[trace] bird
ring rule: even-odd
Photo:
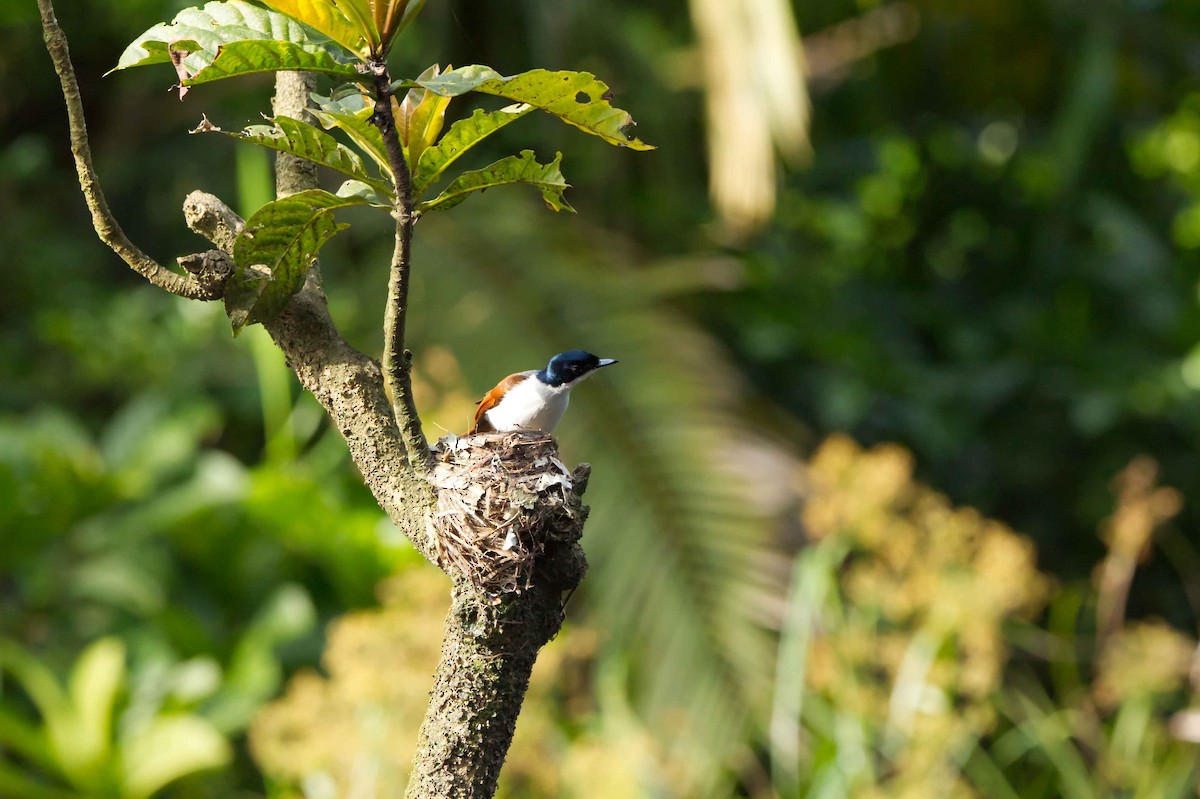
[[[520,372],[507,376],[478,401],[474,422],[468,434],[497,431],[535,430],[550,433],[561,419],[568,405],[570,390],[601,368],[617,363],[615,359],[600,358],[586,351],[576,349],[566,351],[553,356],[544,369]]]

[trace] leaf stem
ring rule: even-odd
[[[433,460],[423,432],[412,394],[411,375],[412,353],[405,348],[405,331],[410,280],[412,231],[414,219],[414,207],[411,177],[392,110],[392,94],[386,60],[376,57],[368,65],[374,79],[375,93],[375,108],[371,119],[382,135],[396,188],[394,215],[396,222],[395,245],[391,268],[384,322],[385,330],[383,369],[385,384],[392,403],[393,411],[414,469],[431,468]]]
[[[93,226],[99,238],[133,269],[153,284],[175,295],[197,300],[215,300],[223,296],[225,275],[202,275],[198,277],[176,273],[161,265],[132,243],[113,216],[102,190],[94,166],[78,84],[70,57],[67,39],[58,23],[50,0],[38,0],[44,41],[59,79],[68,114],[70,143],[82,192],[92,216]]]

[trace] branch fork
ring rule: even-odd
[[[561,511],[549,513],[543,523],[554,528],[536,544],[535,575],[515,590],[488,595],[452,564],[441,564],[454,580],[453,603],[446,621],[443,653],[406,795],[412,799],[493,796],[539,648],[556,635],[563,621],[561,596],[580,582],[587,564],[578,542],[588,510],[579,501],[587,480],[586,467],[569,474],[551,475],[549,487],[562,486]],[[383,365],[347,344],[332,321],[316,263],[283,312],[263,323],[303,386],[317,398],[346,442],[354,462],[380,506],[423,556],[437,564],[439,540],[428,532],[435,528],[440,490],[434,486],[434,461],[413,402],[411,383],[412,353],[405,348],[413,218],[411,179],[391,106],[390,81],[385,62],[376,59],[370,66],[375,85],[376,114],[373,118],[385,141],[396,188],[395,241],[385,313]],[[188,227],[208,239],[216,248],[179,258],[181,273],[162,266],[133,245],[121,230],[106,203],[93,166],[78,88],[64,35],[55,18],[50,0],[38,0],[46,44],[62,86],[80,185],[100,239],[149,282],[181,297],[220,300],[233,269],[232,249],[245,221],[216,197],[197,190],[183,204]],[[283,71],[277,75],[275,115],[304,118],[313,76]],[[281,152],[277,158],[277,191],[280,197],[317,186],[313,165]],[[552,438],[537,445],[548,448],[547,461],[557,463]],[[494,447],[496,442],[484,439],[469,446]]]

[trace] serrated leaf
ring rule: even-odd
[[[410,172],[415,172],[416,166],[423,152],[435,142],[443,127],[445,112],[452,98],[440,95],[418,86],[409,90],[402,101],[393,105],[398,135],[404,149]],[[440,72],[439,65],[432,65],[418,78],[436,78]]]
[[[392,189],[388,182],[371,176],[359,155],[319,128],[296,119],[281,116],[273,119],[274,125],[250,125],[242,131],[223,131],[214,127],[202,127],[197,130],[218,132],[231,137],[297,156],[342,173],[370,187],[377,192],[387,195],[391,195]]]
[[[414,194],[419,195],[437,180],[449,166],[471,148],[496,131],[533,110],[532,106],[521,103],[491,113],[477,108],[470,117],[457,121],[435,146],[428,148],[421,154],[412,178]]]
[[[530,105],[551,114],[584,131],[600,137],[609,143],[638,150],[654,149],[629,133],[635,124],[629,113],[611,105],[609,87],[589,72],[533,70],[505,78],[490,68],[482,65],[472,65],[447,72],[434,78],[414,82],[442,96],[452,97],[471,91],[502,97]]]
[[[336,209],[366,203],[360,196],[341,197],[322,190],[308,190],[268,203],[252,215],[235,241],[233,250],[235,271],[226,288],[225,306],[235,333],[246,324],[268,320],[281,312],[290,299],[302,286],[310,264],[322,246],[347,225],[335,223],[330,212]]]
[[[192,86],[241,75],[283,71],[305,71],[323,73],[347,79],[359,76],[358,71],[351,65],[338,61],[323,47],[287,42],[263,40],[241,40],[222,45],[212,63],[182,80],[182,86]]]
[[[434,210],[444,210],[459,204],[472,193],[503,185],[518,184],[528,184],[539,190],[551,210],[575,212],[562,196],[565,189],[569,188],[559,168],[563,154],[558,153],[552,162],[544,165],[537,162],[532,150],[525,150],[518,156],[509,156],[481,169],[462,173],[440,194],[430,201],[418,204],[416,209],[418,213]]]
[[[239,0],[227,0],[181,10],[171,23],[161,23],[150,28],[126,48],[113,71],[151,64],[172,62],[172,50],[187,52],[176,66],[186,76],[193,76],[211,66],[222,46],[235,42],[252,40],[286,42],[306,48],[315,60],[319,51],[325,53],[331,62],[341,64],[331,42],[288,16]]]
[[[391,170],[381,132],[369,121],[375,105],[365,95],[355,92],[336,97],[327,98],[317,95],[312,96],[319,106],[312,111],[315,117],[326,130],[336,127],[340,129],[350,137],[358,147],[375,161],[385,175],[391,177]]]
[[[338,3],[328,0],[262,0],[265,4],[313,28],[337,42],[360,58],[365,60],[371,53],[370,30],[349,17]]]

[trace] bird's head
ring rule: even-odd
[[[570,350],[553,356],[546,367],[536,376],[543,382],[555,387],[575,384],[602,367],[617,363],[616,359],[603,359],[583,350]]]

